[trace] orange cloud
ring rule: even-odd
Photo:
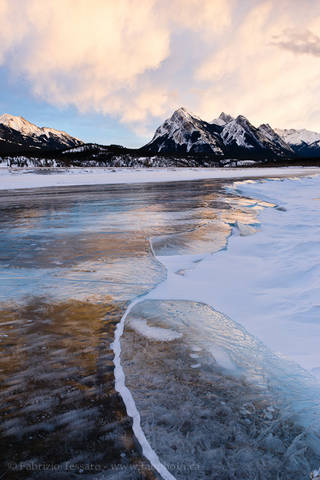
[[[250,2],[238,0],[94,0],[0,0],[0,64],[4,64],[18,77],[22,75],[27,79],[33,94],[57,106],[74,106],[83,112],[93,111],[114,115],[142,131],[152,116],[161,119],[180,103],[209,119],[215,117],[221,110],[245,114],[255,123],[267,121],[276,126],[307,126],[320,129],[320,113],[315,112],[314,101],[320,86],[320,60],[310,52],[318,51],[320,16],[320,4],[313,0],[302,2],[295,0],[257,0]]]
[[[34,0],[23,2],[16,0],[2,0],[0,10],[0,29],[1,33],[0,58],[9,63],[14,70],[25,75],[29,80],[34,93],[55,104],[62,105],[73,104],[83,111],[92,109],[108,113],[129,114],[124,110],[132,105],[136,109],[135,93],[140,76],[149,71],[157,69],[170,52],[170,32],[158,21],[153,0],[122,0],[118,2],[104,0],[46,0],[41,2]],[[149,108],[144,101],[144,112],[140,112],[140,117],[146,114]],[[18,28],[12,28],[15,23]]]

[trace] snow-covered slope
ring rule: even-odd
[[[12,148],[16,147],[21,150],[30,148],[57,150],[59,150],[80,145],[84,143],[78,139],[71,136],[65,132],[46,127],[39,127],[20,116],[14,116],[6,113],[0,116],[0,140],[12,144]]]
[[[320,157],[320,133],[315,132],[304,129],[294,130],[296,129],[274,129],[277,133],[299,156],[308,157]]]
[[[198,117],[189,113],[184,108],[180,108],[157,129],[153,138],[150,143],[143,147],[144,151],[155,153],[203,153],[214,154],[220,157],[224,152],[224,147],[220,137],[215,128],[209,123],[202,120]]]
[[[18,131],[25,135],[35,135],[39,136],[39,135],[43,134],[42,129],[33,124],[20,116],[15,116],[5,113],[0,116],[0,123],[8,127]]]

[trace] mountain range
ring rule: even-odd
[[[229,159],[236,161],[251,160],[255,162],[280,161],[293,161],[304,159],[320,158],[320,133],[312,132],[304,129],[298,130],[291,129],[287,130],[274,129],[267,123],[255,128],[246,117],[240,115],[233,117],[223,112],[219,117],[209,122],[205,121],[183,108],[179,108],[157,128],[151,141],[137,150],[115,145],[106,146],[86,143],[62,131],[46,127],[38,127],[22,117],[6,114],[0,115],[0,156],[12,156],[23,155],[36,157],[57,158],[60,164],[66,163],[79,165],[83,164],[112,165],[131,166],[136,164],[132,159],[143,158],[143,165],[152,166],[168,165],[168,156],[173,160],[169,164],[210,166],[218,164],[225,165]]]
[[[142,150],[151,153],[177,153],[181,154],[196,153],[208,154],[233,158],[265,159],[307,157],[320,157],[320,134],[306,130],[286,130],[274,129],[268,124],[263,124],[258,127],[253,126],[246,117],[240,115],[235,118],[223,112],[218,117],[209,123],[188,112],[184,108],[180,108],[157,129],[152,140]]]

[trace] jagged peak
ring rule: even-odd
[[[238,115],[235,119],[235,121],[240,122],[248,122],[249,124],[249,121],[245,116],[240,114],[241,115]]]
[[[218,118],[214,119],[211,123],[212,124],[218,125],[222,127],[234,120],[234,117],[224,112],[221,112]]]
[[[199,117],[194,114],[190,112],[184,107],[181,107],[176,110],[173,113],[170,119],[174,119],[173,120],[177,118],[185,120],[185,119],[187,120],[194,119],[201,120]]]
[[[181,114],[189,114],[189,113],[186,108],[181,106],[182,107],[180,107],[174,111],[174,113]]]
[[[230,125],[235,124],[245,129],[256,130],[256,127],[243,115],[239,115],[231,122],[229,122]],[[228,125],[229,124],[225,125],[228,126]]]
[[[262,123],[258,128],[258,130],[263,130],[264,132],[268,132],[270,134],[277,136],[279,136],[278,132],[274,129],[273,129],[269,123]]]
[[[268,128],[272,128],[269,123],[264,123],[260,125],[259,128],[261,127]]]
[[[230,122],[230,121],[234,120],[234,116],[233,118],[231,115],[224,112],[221,112],[218,118],[222,120],[226,123]]]

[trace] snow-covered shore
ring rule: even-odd
[[[140,183],[182,181],[204,179],[252,178],[265,176],[274,177],[320,174],[320,169],[316,167],[290,167],[268,168],[152,168],[148,169],[122,168],[102,168],[38,169],[31,168],[27,169],[10,169],[6,167],[0,167],[0,190],[4,190],[60,186],[87,185],[100,185],[130,183]]]
[[[228,247],[212,255],[202,255],[201,263],[193,263],[200,258],[184,255],[158,256],[159,260],[165,265],[168,271],[168,278],[150,296],[155,298],[195,300],[208,304],[237,321],[272,350],[299,364],[320,379],[320,358],[318,345],[320,332],[319,311],[319,264],[318,260],[319,240],[319,226],[317,219],[319,212],[319,193],[320,179],[316,177],[291,180],[254,182],[234,182],[232,190],[242,196],[256,200],[257,204],[245,203],[241,206],[247,210],[253,209],[258,216],[252,225],[243,230],[242,225],[237,223],[228,242]],[[277,208],[261,208],[261,201],[272,202]],[[183,269],[184,275],[175,275]]]

